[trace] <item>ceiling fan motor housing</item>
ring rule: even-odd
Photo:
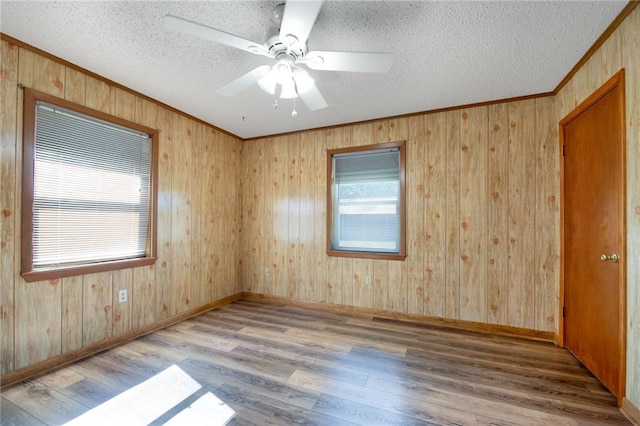
[[[301,47],[296,38],[292,35],[292,40],[282,40],[280,37],[280,27],[272,27],[265,32],[264,38],[265,40],[264,45],[267,49],[269,53],[273,58],[278,59],[284,54],[290,55],[294,62],[299,59],[303,58],[306,53],[306,44]]]

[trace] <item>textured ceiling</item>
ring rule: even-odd
[[[309,71],[329,106],[311,113],[300,100],[296,102],[297,116],[292,118],[293,100],[279,100],[279,108],[273,108],[275,98],[254,86],[231,98],[216,94],[215,90],[260,65],[269,64],[270,59],[190,36],[165,30],[162,24],[164,15],[172,14],[261,43],[264,31],[273,26],[272,9],[279,1],[181,1],[163,2],[81,1],[47,2],[1,0],[1,32],[130,88],[243,138],[294,131],[552,91],[626,5],[626,1],[487,1],[465,2],[401,1],[325,1],[308,40],[309,50],[393,52],[394,60],[390,73],[384,75],[326,71]]]

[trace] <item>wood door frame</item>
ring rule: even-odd
[[[620,406],[625,395],[626,385],[626,350],[627,330],[626,325],[627,309],[627,242],[626,233],[627,229],[626,216],[627,193],[626,188],[626,171],[627,167],[626,160],[626,111],[625,72],[624,68],[619,71],[559,122],[560,185],[560,269],[558,327],[558,333],[556,337],[556,342],[560,347],[564,347],[564,334],[565,330],[563,313],[565,290],[565,253],[564,249],[565,229],[565,168],[563,150],[565,143],[565,127],[603,97],[617,87],[621,89],[621,112],[620,123],[622,131],[621,150],[621,193],[618,219],[620,224],[619,237],[622,245],[621,252],[620,266],[618,275],[619,289],[619,323],[620,328],[619,345],[621,349],[618,394],[618,406]]]

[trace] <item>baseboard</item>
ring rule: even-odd
[[[456,320],[412,314],[401,313],[370,308],[354,307],[354,306],[330,304],[323,302],[312,302],[248,292],[244,292],[242,296],[243,300],[257,301],[274,304],[289,304],[308,308],[312,308],[335,312],[407,321],[438,326],[478,332],[489,334],[525,338],[533,340],[540,340],[544,341],[555,342],[555,333],[516,327],[481,323],[470,321],[460,320]]]
[[[629,400],[627,398],[623,398],[622,403],[620,410],[635,426],[640,426],[640,409]]]
[[[207,304],[173,316],[126,333],[121,334],[87,346],[46,360],[4,375],[0,377],[0,390],[24,380],[30,379],[52,371],[61,367],[91,356],[122,344],[137,338],[188,319],[202,314],[213,309],[229,304],[242,298],[243,293],[239,292]]]

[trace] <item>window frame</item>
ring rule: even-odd
[[[142,125],[50,95],[28,88],[24,88],[23,117],[22,201],[21,222],[21,276],[28,282],[57,279],[65,277],[152,265],[157,259],[157,198],[159,131]],[[60,268],[37,270],[33,270],[34,204],[34,193],[36,109],[37,102],[43,102],[100,120],[126,127],[148,134],[151,139],[151,154],[149,206],[149,229],[147,233],[147,243],[143,257],[66,266]]]
[[[327,186],[326,191],[327,209],[326,218],[327,222],[326,227],[326,252],[328,256],[337,257],[391,260],[403,260],[407,257],[406,248],[406,192],[405,187],[406,165],[406,141],[401,141],[340,148],[327,150]],[[376,252],[347,250],[339,250],[333,249],[332,243],[333,235],[333,199],[332,195],[333,181],[333,156],[337,154],[354,153],[386,149],[392,149],[398,147],[400,160],[400,177],[399,181],[400,187],[399,191],[400,197],[399,203],[400,207],[399,217],[400,221],[399,252]]]

